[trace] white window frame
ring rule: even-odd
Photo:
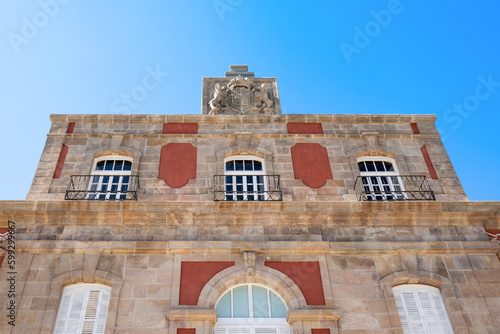
[[[405,334],[418,334],[422,333],[429,334],[453,334],[453,328],[451,323],[443,300],[439,289],[431,286],[419,284],[406,284],[393,287],[393,291],[399,316],[401,321],[403,330]]]
[[[80,283],[65,287],[62,294],[54,327],[53,334],[105,334],[106,321],[110,300],[110,287],[102,284]]]
[[[224,192],[226,200],[228,196],[232,196],[234,201],[254,201],[267,200],[269,196],[267,192],[268,187],[265,175],[265,163],[264,159],[254,156],[232,156],[224,159]],[[251,161],[256,161],[260,162],[262,166],[262,170],[258,171],[253,170],[251,171],[244,170],[238,171],[230,171],[226,170],[227,163],[231,161],[238,161],[236,160]],[[259,183],[257,177],[262,176],[262,184],[264,193],[260,195],[257,189]],[[232,191],[228,191],[226,177],[232,177]],[[251,184],[254,188],[255,192],[248,191],[248,186]],[[237,176],[242,176],[242,182],[237,184]],[[238,192],[236,187],[241,183],[242,191]],[[252,177],[252,183],[248,183],[247,177],[244,176],[248,176]],[[250,195],[254,199],[248,199]],[[242,200],[237,198],[241,196]],[[241,195],[237,194],[241,192]]]
[[[130,189],[130,185],[133,163],[133,158],[122,156],[104,156],[95,159],[92,168],[91,176],[89,181],[88,188],[89,194],[87,195],[87,199],[104,200],[119,200],[122,195],[126,196],[128,194],[119,192],[114,193],[109,189],[102,191],[104,177],[109,175],[109,181],[106,185],[111,188],[114,183],[112,181],[116,175],[120,178],[117,184],[117,189],[120,189],[124,185],[123,180],[123,176],[129,176],[128,190]],[[131,169],[127,171],[125,170],[96,170],[97,164],[102,161],[116,161],[118,160],[126,161],[131,163]],[[98,182],[94,182],[96,177],[98,177]],[[93,189],[94,184],[96,189]],[[104,194],[104,198],[100,198],[103,196]]]
[[[394,159],[386,157],[365,156],[357,159],[356,165],[361,177],[362,186],[368,200],[403,200],[408,199],[405,190],[403,181],[399,173],[397,165]],[[363,171],[359,170],[359,163],[368,161],[375,162],[388,162],[392,164],[394,171]],[[393,194],[387,195],[388,191]],[[377,192],[377,186],[379,189]],[[392,198],[387,198],[389,196]]]
[[[217,306],[220,300],[228,293],[230,293],[231,299],[231,318],[226,318],[218,317],[217,322],[214,326],[213,334],[292,334],[292,330],[285,317],[281,318],[271,318],[271,313],[270,292],[274,293],[280,300],[288,311],[288,308],[285,302],[277,292],[263,285],[257,284],[240,284],[234,286],[227,290],[220,296],[215,304]],[[247,287],[248,295],[248,300],[249,318],[239,318],[233,317],[233,290],[243,286]],[[270,317],[264,318],[265,317],[254,318],[253,309],[253,298],[252,287],[257,286],[266,289],[267,294],[268,316]]]

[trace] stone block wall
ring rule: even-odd
[[[108,312],[107,327],[113,333],[164,333],[167,329],[174,334],[177,328],[194,327],[200,332],[210,332],[212,324],[194,320],[168,320],[169,312],[213,309],[216,298],[204,298],[210,294],[202,292],[197,306],[179,306],[180,264],[184,261],[234,261],[235,265],[225,270],[221,277],[218,297],[232,284],[251,283],[264,284],[281,293],[287,300],[286,284],[275,279],[280,274],[265,267],[264,261],[306,261],[319,263],[326,305],[307,305],[304,300],[289,302],[288,308],[297,312],[327,310],[340,316],[339,320],[326,325],[334,333],[402,333],[392,289],[396,285],[410,283],[436,286],[440,289],[455,333],[495,333],[500,324],[498,316],[500,311],[500,264],[494,254],[469,254],[465,251],[459,254],[450,254],[444,249],[434,250],[434,254],[420,254],[418,249],[386,252],[376,248],[368,253],[355,248],[339,250],[330,249],[327,244],[322,252],[309,250],[305,255],[306,245],[286,245],[286,249],[297,248],[284,254],[282,249],[266,243],[259,244],[262,255],[257,256],[255,276],[245,276],[240,244],[233,245],[214,243],[208,246],[198,242],[189,244],[151,245],[141,248],[139,243],[127,245],[125,254],[116,254],[120,244],[114,244],[114,251],[105,250],[102,244],[93,244],[102,253],[96,254],[87,250],[79,251],[80,245],[66,242],[66,251],[70,250],[76,254],[48,253],[21,255],[17,285],[20,292],[17,300],[18,314],[15,328],[2,323],[0,329],[3,333],[52,333],[63,287],[72,283],[95,282],[110,284],[112,298]],[[297,322],[292,325],[297,332],[303,333],[322,325],[318,322]],[[8,300],[3,294],[0,302],[3,306]],[[0,269],[1,275],[5,278],[5,269]],[[3,307],[1,313],[4,319],[6,311]],[[0,284],[4,288],[6,283]]]
[[[111,298],[107,320],[107,333],[177,333],[177,328],[195,328],[197,333],[210,333],[217,318],[214,308],[216,301],[225,291],[238,284],[251,283],[261,284],[277,292],[288,306],[288,319],[295,333],[310,334],[312,329],[330,329],[331,334],[374,333],[402,333],[392,288],[402,284],[421,284],[438,288],[442,296],[455,333],[495,333],[500,325],[500,268],[498,242],[490,241],[483,228],[498,226],[499,204],[490,202],[418,202],[404,203],[341,202],[337,203],[278,202],[228,203],[221,202],[187,203],[133,202],[14,201],[0,203],[0,221],[16,221],[16,295],[17,315],[15,328],[1,322],[0,333],[52,333],[63,288],[74,283],[101,283],[111,287]],[[193,280],[192,276],[182,275],[182,263],[230,263],[200,286],[198,301],[188,305],[181,302],[181,283]],[[323,296],[316,305],[308,302],[312,283],[320,281]],[[11,299],[8,295],[9,283],[5,279],[0,284],[0,305],[7,305]],[[0,277],[9,277],[6,256],[0,270]],[[281,262],[294,269],[288,272],[273,269]],[[255,253],[255,263],[248,262],[245,253]],[[2,306],[0,317],[5,320],[8,310]]]

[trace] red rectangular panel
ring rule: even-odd
[[[428,168],[430,174],[432,179],[438,179],[438,177],[434,167],[431,160],[428,152],[425,145],[424,144],[421,148],[421,151],[422,153]]]
[[[288,134],[323,134],[323,130],[322,125],[321,123],[287,123],[287,128]]]
[[[177,330],[177,334],[194,334],[196,333],[196,329],[194,328],[178,328]]]
[[[419,129],[417,123],[412,123],[410,124],[412,128],[414,134],[420,134]]]
[[[65,160],[68,150],[68,146],[67,146],[63,144],[59,157],[56,167],[53,177],[54,178],[59,178],[61,174]]]
[[[163,126],[163,134],[197,134],[198,132],[198,124],[196,123],[164,123]]]
[[[311,329],[311,333],[314,334],[330,334],[330,329],[326,328],[327,329]]]
[[[73,133],[75,125],[75,122],[70,122],[68,125],[67,132],[65,133],[69,134]]]

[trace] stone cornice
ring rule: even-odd
[[[279,116],[254,116],[250,118],[241,116],[219,115],[214,116],[197,114],[180,114],[176,115],[154,114],[126,115],[104,114],[52,114],[50,117],[51,122],[106,123],[155,123],[178,122],[193,122],[207,124],[250,123],[272,123],[305,122],[312,123],[316,122],[327,123],[385,123],[398,124],[418,122],[429,122],[434,123],[436,119],[436,115],[411,115],[405,114],[401,115],[349,114],[287,114]]]
[[[285,226],[360,227],[428,227],[461,226],[483,226],[491,229],[500,228],[500,202],[394,202],[388,203],[358,202],[197,202],[195,206],[192,202],[144,202],[140,201],[118,202],[61,201],[0,201],[0,227],[6,227],[8,219],[14,221],[19,225],[82,226],[204,226]]]
[[[270,134],[250,133],[248,136],[266,139],[281,139],[300,138],[323,139],[364,139],[364,134]],[[237,134],[226,134],[223,133],[219,134],[128,134],[122,135],[124,139],[162,139],[167,140],[173,138],[177,138],[208,139],[206,138],[223,139],[237,137]],[[81,134],[49,133],[46,137],[72,138],[76,139],[87,138],[110,138],[117,133],[101,134]],[[384,139],[412,138],[425,139],[440,138],[440,134],[379,134],[377,138]]]

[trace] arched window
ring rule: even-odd
[[[102,157],[95,160],[92,170],[92,175],[89,184],[89,188],[88,199],[127,199],[127,195],[131,181],[132,159],[127,157],[119,156],[110,156],[106,157]]]
[[[53,333],[56,334],[78,334],[82,333],[89,334],[104,334],[107,314],[110,298],[110,287],[102,284],[94,284],[80,283],[65,287],[63,291],[58,311]]]
[[[405,334],[429,333],[444,334],[453,333],[452,325],[450,321],[439,289],[430,286],[418,284],[405,284],[394,287],[393,291],[399,316],[401,320],[403,330]]]
[[[240,156],[238,157],[232,157],[225,161],[225,182],[226,200],[231,201],[241,201],[245,200],[252,201],[260,201],[267,200],[268,195],[266,191],[267,187],[264,168],[264,160],[254,157]]]
[[[365,200],[403,200],[407,199],[403,187],[403,183],[399,174],[394,160],[389,158],[381,157],[363,157],[358,159],[358,167],[360,172],[363,189],[364,197]]]
[[[288,310],[285,303],[277,293],[266,287],[255,284],[246,284],[233,287],[222,295],[216,304],[218,316],[218,320],[214,328],[214,334],[291,334],[291,328],[286,320]]]

